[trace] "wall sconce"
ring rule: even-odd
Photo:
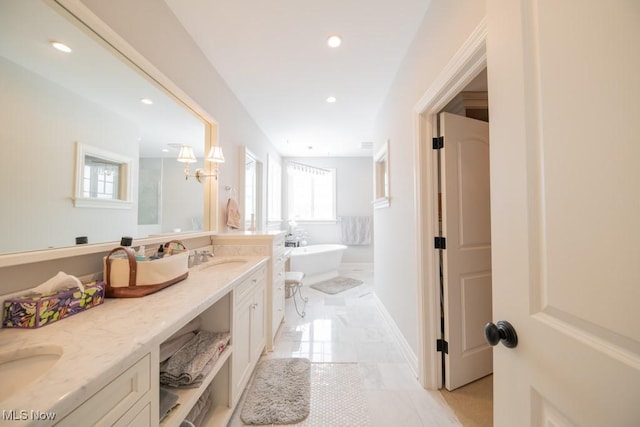
[[[185,163],[185,180],[191,177],[195,177],[198,182],[203,183],[207,177],[214,177],[217,181],[218,175],[218,163],[224,163],[224,155],[220,146],[212,146],[205,160],[212,162],[212,174],[207,174],[205,170],[201,168],[196,169],[195,173],[191,173],[189,169],[189,164],[197,161],[191,146],[183,145],[180,149],[178,156],[176,160],[179,162]]]

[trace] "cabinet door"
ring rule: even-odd
[[[236,401],[243,389],[250,373],[251,351],[251,322],[253,298],[246,298],[236,304],[234,312],[232,373],[233,389],[233,400]]]
[[[266,339],[266,290],[264,281],[255,289],[254,300],[252,307],[251,330],[251,360],[256,361],[260,356],[265,345]]]

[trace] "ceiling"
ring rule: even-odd
[[[164,0],[265,134],[282,156],[370,156],[372,151],[359,148],[362,142],[372,142],[374,121],[403,58],[428,8],[430,0],[327,0],[316,2],[305,0],[280,0],[264,1],[242,0]],[[327,39],[332,33],[342,36],[342,45],[337,48],[328,48]],[[325,102],[330,95],[338,100],[334,103]]]

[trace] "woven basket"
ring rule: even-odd
[[[156,260],[146,261],[137,261],[131,251],[121,247],[113,249],[104,259],[104,281],[106,285],[105,292],[107,297],[114,298],[129,298],[142,297],[158,291],[183,280],[188,277],[188,258],[189,254],[182,243],[178,241],[172,241],[165,244],[166,248],[173,242],[181,245],[183,249],[168,256]],[[127,258],[114,258],[113,255],[123,252]]]

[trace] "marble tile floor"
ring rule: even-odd
[[[359,419],[343,420],[336,424],[335,420],[326,420],[326,414],[341,409],[329,398],[322,398],[323,394],[314,395],[313,390],[310,415],[300,426],[372,426],[376,427],[401,426],[460,426],[458,419],[439,392],[426,390],[422,388],[398,349],[390,329],[377,307],[372,287],[373,277],[371,272],[359,270],[343,270],[339,274],[364,281],[362,285],[335,295],[328,295],[304,285],[302,292],[309,300],[306,306],[306,316],[302,319],[296,314],[291,298],[287,299],[285,321],[281,326],[277,336],[273,352],[263,355],[263,358],[308,357],[317,369],[312,369],[312,391],[315,372],[322,372],[317,364],[349,364],[359,377],[344,385],[337,384],[336,388],[347,388],[346,392],[359,395],[352,405],[365,405],[365,408],[353,408],[343,411],[353,413],[363,410],[368,414],[368,420]],[[243,426],[240,416],[243,403],[241,399],[228,426]]]

